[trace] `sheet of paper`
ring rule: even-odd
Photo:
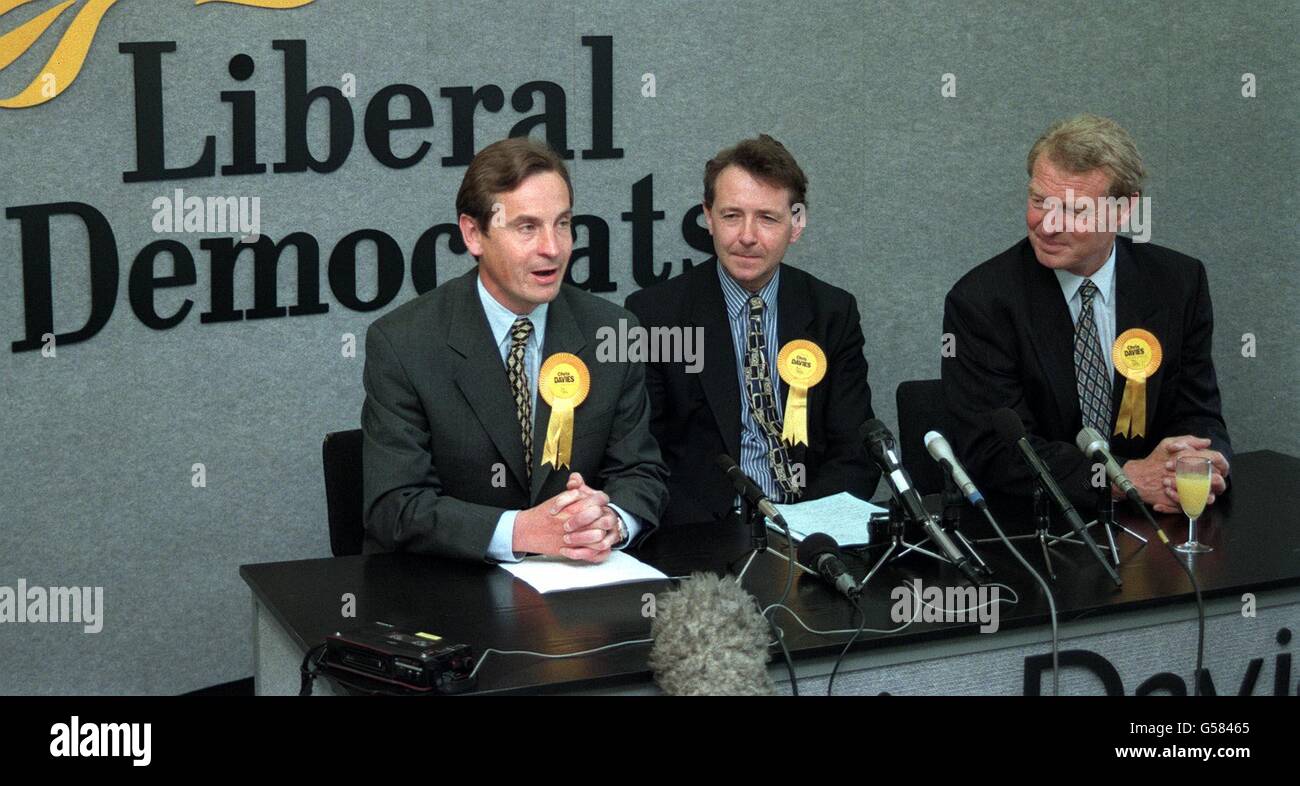
[[[794,537],[801,540],[813,532],[822,532],[832,536],[840,546],[868,544],[868,521],[873,513],[888,511],[884,508],[861,500],[845,491],[828,497],[794,504],[780,504],[776,506],[788,523]]]
[[[543,594],[552,592],[643,581],[668,579],[664,573],[622,551],[615,551],[603,562],[597,564],[573,561],[557,557],[534,556],[517,563],[503,563],[498,565]]]

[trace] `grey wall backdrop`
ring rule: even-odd
[[[1154,240],[1205,261],[1216,306],[1215,358],[1236,449],[1300,452],[1293,387],[1300,376],[1297,326],[1297,7],[1281,0],[1229,7],[1209,1],[1143,6],[1089,3],[665,2],[317,2],[286,12],[175,0],[121,0],[105,14],[76,83],[48,104],[0,112],[0,207],[71,201],[91,205],[111,223],[121,265],[114,313],[98,335],[55,351],[10,351],[25,335],[20,220],[0,220],[0,585],[102,586],[105,610],[102,633],[69,624],[0,623],[0,693],[175,693],[250,675],[249,592],[236,574],[239,564],[328,555],[320,448],[323,433],[358,426],[364,354],[341,351],[381,313],[347,309],[332,295],[324,268],[339,238],[360,228],[380,229],[399,244],[406,268],[401,292],[387,309],[414,296],[410,255],[421,232],[454,218],[453,198],[464,168],[439,164],[451,151],[451,106],[441,87],[500,85],[508,103],[500,113],[476,113],[475,148],[501,138],[524,116],[508,104],[514,88],[533,80],[555,81],[566,92],[568,145],[579,152],[592,144],[592,60],[582,36],[612,36],[613,130],[621,160],[573,160],[579,211],[600,216],[610,227],[611,300],[632,292],[632,184],[653,175],[655,266],[705,258],[682,239],[681,219],[700,198],[702,165],[718,148],[759,132],[772,133],[797,155],[811,179],[808,231],[786,259],[853,292],[860,301],[877,413],[894,424],[894,389],[901,380],[937,377],[943,295],[960,274],[1023,236],[1026,149],[1053,119],[1083,111],[1109,115],[1132,131],[1149,165]],[[151,203],[177,187],[191,195],[260,197],[263,235],[309,232],[320,241],[323,315],[203,324],[213,286],[202,234],[155,234]],[[174,40],[177,50],[163,57],[166,158],[173,167],[196,162],[205,136],[216,136],[216,165],[230,162],[232,120],[220,91],[256,90],[257,151],[267,173],[127,184],[136,156],[132,58],[119,43]],[[274,173],[284,154],[284,59],[275,39],[306,41],[308,88],[356,77],[356,137],[346,163],[332,173]],[[162,236],[176,239],[194,255],[197,282],[157,293],[158,313],[174,313],[188,297],[195,305],[178,327],[154,331],[134,316],[127,298],[128,271],[137,252]],[[396,132],[394,148],[406,156],[427,140],[431,152],[411,169],[385,168],[366,147],[361,128],[367,101],[395,82],[417,86],[433,106],[434,127]],[[56,217],[51,230],[55,329],[75,331],[91,313],[86,228],[74,217]],[[38,75],[73,14],[69,10],[33,47],[0,73],[0,96],[14,96]],[[358,297],[376,296],[375,249],[358,252]],[[253,265],[241,261],[234,278],[235,307],[253,307]],[[467,270],[472,260],[451,254],[442,240],[436,261],[439,282]],[[41,0],[0,15],[1,34],[55,5]],[[280,306],[296,303],[296,274],[289,254],[279,276]],[[309,138],[319,158],[328,142],[323,106],[312,111]],[[252,56],[256,70],[246,82],[231,79],[226,64],[238,52]],[[941,96],[944,73],[955,76],[956,96]],[[1255,97],[1242,96],[1244,74],[1254,74]],[[194,486],[194,464],[204,465],[207,486]],[[1246,333],[1254,337],[1254,356],[1242,355]],[[159,276],[171,271],[166,254],[155,264]]]

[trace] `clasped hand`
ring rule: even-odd
[[[588,487],[579,472],[570,474],[565,491],[529,509],[520,512],[516,518],[513,547],[516,552],[532,552],[552,556],[558,555],[569,559],[597,563],[604,561],[620,540],[619,515],[609,505],[610,499],[604,492]]]
[[[1181,511],[1176,482],[1176,459],[1184,457],[1201,457],[1211,459],[1211,486],[1206,505],[1213,504],[1217,496],[1226,490],[1226,479],[1230,470],[1228,462],[1220,452],[1210,449],[1211,441],[1206,438],[1184,435],[1163,439],[1147,458],[1127,461],[1123,466],[1124,471],[1138,490],[1144,502],[1153,506],[1155,511],[1161,513],[1177,513]]]

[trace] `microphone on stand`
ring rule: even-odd
[[[783,528],[788,529],[786,522],[775,506],[765,494],[761,487],[740,469],[734,460],[728,454],[719,454],[714,461],[721,468],[737,492],[748,501],[750,505],[758,510],[766,517]]]
[[[1029,443],[1024,426],[1018,414],[1009,408],[1001,408],[991,414],[994,428],[1006,444],[1016,445],[1041,486],[1062,512],[1067,522],[1071,528],[1103,567],[1117,588],[1122,586],[1122,581],[1118,574],[1105,558],[1089,533],[1077,511],[1056,482],[1049,469]]]
[[[801,542],[798,551],[799,563],[814,567],[822,578],[850,600],[856,599],[860,595],[861,590],[843,562],[840,547],[833,537],[824,533],[812,533]]]
[[[865,422],[860,429],[859,434],[868,454],[881,470],[893,495],[903,507],[906,514],[923,527],[926,533],[948,560],[954,564],[968,580],[977,585],[982,583],[976,568],[962,551],[957,547],[925,508],[920,496],[907,473],[902,467],[894,451],[894,438],[888,428],[879,420],[874,418]]]
[[[1146,513],[1145,505],[1138,491],[1110,451],[1108,441],[1092,427],[1084,427],[1076,436],[1076,446],[1090,459],[1103,465],[1108,478],[1125,494],[1126,498]],[[1148,515],[1149,520],[1163,543],[1170,544],[1168,536],[1154,519]]]
[[[972,505],[981,510],[987,507],[985,499],[968,475],[949,444],[942,434],[932,430],[925,435],[924,442],[928,452],[934,460],[947,470],[956,485],[962,494]]]

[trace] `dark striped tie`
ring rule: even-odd
[[[787,451],[781,438],[782,424],[775,405],[775,395],[767,363],[764,318],[765,303],[759,296],[752,296],[749,301],[749,312],[745,378],[751,414],[767,438],[769,463],[778,488],[784,495],[784,500],[773,499],[777,502],[797,499],[801,491],[794,482]]]
[[[527,478],[531,484],[532,438],[531,393],[525,363],[525,351],[528,339],[534,329],[531,321],[525,317],[518,317],[511,327],[512,342],[507,361],[507,370],[516,406],[517,416],[519,421],[524,454],[524,464]]]
[[[1083,425],[1092,427],[1102,434],[1108,434],[1110,425],[1112,376],[1109,372],[1110,366],[1103,356],[1093,308],[1093,301],[1099,290],[1089,278],[1080,287],[1082,306],[1076,326],[1074,354],[1077,388]]]

